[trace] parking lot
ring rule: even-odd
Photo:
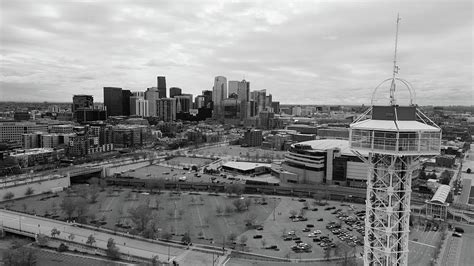
[[[313,205],[313,200],[308,200],[304,201],[297,198],[282,198],[280,204],[276,207],[272,205],[272,197],[268,199],[269,205],[265,206],[260,206],[263,212],[272,213],[275,207],[275,215],[270,215],[264,223],[263,230],[250,230],[244,233],[249,239],[247,245],[250,249],[263,254],[274,256],[300,259],[319,258],[324,258],[326,252],[331,256],[340,256],[356,254],[360,255],[363,241],[358,244],[354,243],[354,240],[362,240],[362,235],[355,229],[358,228],[363,232],[363,227],[359,227],[355,225],[350,226],[336,216],[343,218],[342,214],[349,216],[354,216],[355,211],[363,209],[363,205],[356,205],[353,210],[348,204],[342,204],[339,202],[330,202],[325,206],[319,206]],[[309,209],[300,213],[302,208],[306,205]],[[339,228],[327,228],[329,224],[335,225]],[[297,219],[300,215],[307,219]],[[330,231],[339,230],[334,233]],[[324,210],[327,208],[332,208],[329,210]],[[290,219],[294,214],[294,218]],[[339,209],[338,213],[335,212]]]

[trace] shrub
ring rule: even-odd
[[[60,252],[64,252],[69,250],[68,246],[63,243],[62,242],[58,248],[59,253]]]
[[[34,193],[34,189],[30,187],[28,187],[25,193],[25,196],[28,196],[33,194]]]
[[[14,198],[14,193],[10,191],[11,192],[7,192],[4,196],[3,199],[5,200],[9,200],[13,198]]]

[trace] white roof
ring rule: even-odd
[[[350,125],[350,128],[359,129],[370,129],[390,131],[440,131],[440,129],[417,121],[402,121],[380,120],[376,120],[368,119]]]
[[[435,201],[443,204],[445,203],[448,195],[451,189],[452,188],[448,185],[440,185],[431,200],[431,202]]]
[[[251,170],[256,168],[259,167],[266,167],[271,168],[271,164],[263,163],[242,162],[240,162],[234,161],[230,161],[225,163],[221,166],[223,166],[240,170],[245,171]]]
[[[348,140],[332,139],[321,139],[317,140],[314,140],[297,143],[298,144],[309,145],[311,146],[313,150],[319,150],[324,151],[330,149],[338,148],[341,152],[342,155],[357,156],[350,150],[350,145]],[[363,155],[364,155],[368,156],[368,152],[363,151],[359,151]]]

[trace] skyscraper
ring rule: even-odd
[[[146,92],[145,90],[145,99],[148,100],[148,105],[149,111],[148,109],[149,116],[154,117],[158,116],[157,115],[156,106],[156,101],[160,98],[158,89],[155,87],[151,87],[153,88],[148,88]]]
[[[73,98],[72,111],[74,114],[76,110],[79,109],[92,109],[93,107],[93,96],[91,95],[74,95]]]
[[[141,116],[144,117],[148,117],[149,115],[149,101],[144,99],[143,97],[137,96],[134,96],[130,97],[130,111],[131,115]]]
[[[159,98],[166,98],[166,80],[164,76],[158,76],[157,79],[157,87],[159,95]]]
[[[213,92],[210,90],[204,90],[203,89],[202,94],[205,98],[205,104],[204,102],[205,107],[213,109]]]
[[[108,116],[119,116],[123,115],[123,100],[122,89],[117,87],[104,87],[104,106],[106,107]]]
[[[193,98],[192,94],[183,94],[174,97],[176,100],[176,105],[177,105],[176,109],[177,113],[188,113],[191,108],[192,108]]]
[[[227,80],[225,77],[221,76],[217,76],[214,81],[213,94],[213,103],[214,111],[213,115],[216,117],[221,117],[223,114],[223,100],[228,97],[227,96]]]
[[[181,88],[176,87],[172,87],[169,89],[170,93],[169,97],[172,98],[175,96],[183,94],[182,93],[182,92]]]
[[[250,99],[250,82],[246,81],[247,80],[243,80],[239,82],[238,83],[238,91],[237,89],[238,98],[240,101],[244,101],[248,102]]]
[[[130,116],[130,98],[132,95],[131,91],[129,90],[122,90],[122,105],[123,115],[126,116]]]
[[[162,98],[158,100],[157,101],[157,110],[159,119],[164,120],[162,121],[168,122],[175,121],[176,119],[176,99],[174,98]]]
[[[229,81],[228,84],[228,94],[229,96],[235,93],[237,96],[238,94],[238,87],[239,81]]]

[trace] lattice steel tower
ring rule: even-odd
[[[398,35],[399,17],[397,19],[393,73],[392,77],[385,80],[376,87],[372,96],[372,106],[350,125],[350,145],[353,152],[368,165],[368,171],[364,247],[364,265],[407,265],[408,261],[409,220],[410,212],[411,181],[413,171],[419,167],[419,158],[423,156],[433,156],[440,153],[441,132],[439,127],[420,111],[414,104],[414,91],[409,82],[397,77],[399,68],[396,63]],[[390,89],[389,104],[384,106],[374,104],[375,94],[377,89],[390,81]],[[409,102],[404,106],[397,105],[395,86],[399,84],[407,88],[409,96]]]

